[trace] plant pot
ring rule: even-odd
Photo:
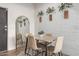
[[[49,17],[49,21],[52,21],[52,14],[50,14]]]
[[[42,21],[42,17],[40,15],[39,20],[40,24]]]
[[[64,19],[68,19],[69,18],[69,14],[68,10],[64,10]]]
[[[44,35],[45,34],[41,34],[40,37],[42,38]]]

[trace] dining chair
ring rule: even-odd
[[[28,36],[28,45],[27,43],[28,53],[30,56],[31,54],[29,54],[29,49],[30,50],[32,50],[32,56],[33,55],[35,51],[35,55],[39,55],[41,52],[43,55],[42,50],[42,49],[37,47],[37,42],[32,33],[29,33]]]
[[[61,56],[62,55],[62,51],[63,41],[64,37],[62,36],[58,37],[57,38],[56,44],[53,50],[52,51],[52,55],[54,55],[59,56],[57,55]]]

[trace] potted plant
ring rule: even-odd
[[[44,11],[40,11],[39,13],[38,11],[39,21],[40,22],[42,22],[42,17],[44,13],[42,12]]]
[[[68,8],[71,8],[73,6],[72,3],[61,3],[61,5],[59,7],[59,11],[64,11],[64,19],[67,19],[69,15]]]
[[[42,30],[39,32],[37,33],[42,37],[44,33],[44,31]]]
[[[49,20],[52,21],[52,14],[55,10],[54,7],[50,8],[49,6],[48,9],[46,11],[47,14],[49,14]]]

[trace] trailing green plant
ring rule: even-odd
[[[24,27],[26,24],[26,19],[23,19],[24,23]]]
[[[44,33],[43,29],[42,31],[38,32],[39,35],[45,34]]]
[[[22,21],[18,21],[20,25],[21,28],[22,26]]]
[[[61,3],[61,5],[59,7],[59,11],[62,11],[67,8],[71,8],[73,6],[72,3]]]
[[[38,12],[38,16],[43,16],[44,15],[43,11],[39,11],[41,12]]]
[[[53,13],[55,11],[54,7],[50,8],[49,6],[48,9],[46,11],[47,14]]]
[[[24,27],[26,24],[26,20],[27,20],[29,19],[24,17],[26,16],[20,16],[16,19],[19,21],[17,21],[20,25],[20,27],[22,27],[22,23],[24,23]]]

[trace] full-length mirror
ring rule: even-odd
[[[17,16],[16,23],[16,48],[20,47],[24,47],[25,46],[26,38],[27,37],[25,37],[27,33],[29,33],[30,28],[29,30],[30,26],[30,24],[28,18],[24,16],[19,16],[18,18]]]

